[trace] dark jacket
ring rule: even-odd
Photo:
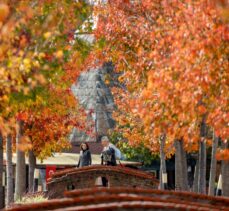
[[[116,166],[117,165],[116,163],[115,150],[113,148],[109,147],[108,149],[103,151],[101,155],[101,164],[104,165]]]
[[[91,154],[89,150],[84,150],[86,151],[80,151],[80,156],[79,161],[77,167],[80,167],[87,166],[91,165],[92,161],[91,156]]]

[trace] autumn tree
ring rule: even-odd
[[[187,152],[198,150],[199,144],[204,156],[206,148],[206,125],[213,128],[216,135],[226,141],[228,137],[228,107],[227,103],[228,93],[228,76],[227,72],[228,66],[228,31],[226,23],[213,3],[203,0],[193,2],[188,0],[182,1],[128,1],[116,0],[98,8],[99,22],[95,33],[99,42],[104,42],[101,48],[95,52],[99,59],[111,60],[115,63],[117,72],[122,73],[120,79],[125,83],[126,91],[116,97],[120,113],[118,121],[127,121],[134,126],[124,131],[125,137],[134,142],[144,140],[145,145],[154,151],[160,151],[158,141],[162,134],[166,134],[166,142],[164,150],[168,155],[174,152],[174,143],[179,144],[184,153],[182,144]],[[206,156],[201,160],[205,162]],[[178,163],[184,162],[180,159]]]
[[[6,130],[8,122],[16,118],[18,125],[17,131],[21,131],[17,135],[17,143],[18,159],[16,183],[16,197],[20,198],[25,190],[24,181],[26,177],[20,177],[19,175],[25,165],[24,153],[25,147],[32,146],[35,154],[41,158],[48,156],[54,151],[66,146],[67,134],[71,131],[71,126],[82,127],[84,126],[78,122],[75,114],[77,109],[73,113],[76,103],[70,95],[69,87],[72,82],[68,79],[75,80],[76,71],[71,72],[65,64],[71,64],[74,57],[78,56],[79,61],[82,58],[81,55],[85,54],[88,48],[84,43],[74,38],[74,32],[82,23],[87,17],[90,12],[90,8],[84,2],[70,1],[65,0],[61,1],[18,1],[10,0],[0,4],[0,33],[1,37],[0,48],[0,72],[1,76],[0,87],[0,130],[7,135],[11,130]],[[68,73],[68,77],[62,77]]]

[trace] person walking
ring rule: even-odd
[[[92,164],[91,153],[89,149],[89,145],[86,143],[82,143],[80,146],[81,152],[80,150],[80,155],[77,167],[90,166]]]
[[[109,140],[107,136],[103,136],[101,140],[101,143],[103,147],[103,150],[101,154],[101,163],[102,165],[111,166],[115,166],[117,165],[116,161],[115,150],[113,147],[111,147]],[[102,178],[102,185],[105,187],[109,186],[108,185],[108,181],[106,177],[102,177],[101,180]]]
[[[117,166],[116,159],[120,159],[121,157],[121,153],[114,145],[109,142],[109,138],[106,136],[104,136],[103,138],[102,136],[101,143],[103,147],[103,150],[101,154],[101,164],[103,165],[116,166],[116,164]]]
[[[104,136],[103,138],[102,136],[101,143],[103,147],[103,150],[101,154],[101,164],[103,165],[112,166],[117,166],[116,159],[121,159],[121,154],[120,150],[115,147],[114,145],[109,142],[109,138],[106,136]],[[103,177],[102,178],[102,185],[106,187],[108,186],[108,182],[107,178]]]

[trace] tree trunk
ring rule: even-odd
[[[182,165],[180,149],[180,141],[176,140],[175,141],[175,190],[181,191],[182,189],[182,184],[183,180],[182,175],[183,174],[182,169]]]
[[[200,141],[199,146],[199,164],[198,175],[199,173],[198,178],[198,193],[206,194],[206,143],[204,138]]]
[[[187,155],[184,149],[183,142],[184,141],[180,141],[181,147],[180,146],[181,152],[182,164],[182,168],[183,172],[182,173],[183,177],[182,175],[183,181],[183,189],[184,191],[188,191],[189,190],[188,181],[188,177],[187,162]]]
[[[167,189],[167,178],[166,167],[165,156],[164,149],[166,136],[164,134],[162,137],[161,135],[160,142],[160,189],[162,190]]]
[[[12,155],[12,136],[10,135],[7,136],[6,145],[6,166],[7,184],[7,190],[6,201],[6,205],[8,208],[10,204],[13,203],[14,199],[13,181],[13,172]]]
[[[21,199],[23,195],[26,191],[26,170],[25,157],[25,153],[24,151],[20,149],[22,133],[23,122],[21,121],[17,121],[16,141],[16,152],[17,156],[16,167],[16,173],[15,192],[15,198],[16,200]]]
[[[227,160],[223,160],[222,163],[222,194],[223,196],[227,196],[228,198],[229,194],[229,161]],[[222,143],[222,147],[223,149],[227,149],[228,147],[228,142],[224,143]]]
[[[29,192],[34,192],[34,175],[36,164],[36,158],[32,150],[30,150],[29,153]]]
[[[201,139],[199,143],[199,158],[198,179],[198,193],[200,193],[205,194],[206,192],[206,138],[205,140],[206,134],[206,115],[204,115],[202,121],[200,125],[200,135]]]
[[[3,137],[1,131],[0,132],[0,209],[4,208],[5,201],[4,194],[4,188],[2,183],[3,177]]]
[[[175,187],[176,187],[175,189],[180,191],[183,190],[187,191],[188,189],[188,184],[187,169],[187,165],[186,154],[183,147],[183,142],[179,140],[175,140]]]
[[[215,187],[216,171],[216,167],[217,163],[216,158],[216,152],[218,145],[218,140],[219,138],[214,136],[216,135],[214,133],[213,138],[211,158],[210,176],[209,181],[209,186],[208,195],[212,195],[213,196],[215,192]]]
[[[198,193],[198,182],[199,178],[198,180],[199,174],[199,158],[197,158],[195,169],[194,176],[194,178],[192,190],[193,192]]]

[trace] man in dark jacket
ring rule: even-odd
[[[109,148],[103,151],[101,157],[101,164],[103,165],[114,166],[118,165],[116,163],[115,150],[110,147]]]
[[[115,166],[117,165],[116,160],[115,150],[110,146],[109,140],[107,136],[104,136],[101,140],[101,142],[104,148],[101,154],[101,164],[104,165]]]
[[[101,163],[102,165],[115,166],[117,165],[116,161],[115,150],[111,147],[109,145],[109,140],[107,136],[103,136],[105,137],[102,137],[101,142],[103,146],[104,147],[102,152],[101,155]],[[108,182],[107,178],[103,177],[102,178],[102,184],[105,188],[106,187],[108,186]]]

